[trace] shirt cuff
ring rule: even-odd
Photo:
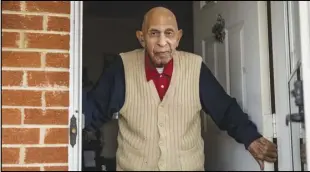
[[[252,142],[261,137],[263,136],[255,129],[253,128],[250,129],[246,129],[244,132],[244,138],[243,142],[246,150],[247,149],[248,151],[248,148]]]

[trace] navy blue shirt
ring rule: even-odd
[[[256,125],[249,119],[247,114],[242,111],[241,107],[237,104],[236,99],[229,96],[225,91],[205,64],[202,62],[200,74],[199,89],[200,87],[200,99],[203,111],[210,115],[213,120],[220,129],[227,131],[228,135],[234,138],[239,143],[243,143],[246,149],[252,142],[261,136],[257,129]],[[86,120],[86,124],[85,128],[88,130],[95,130],[101,127],[106,122],[112,119],[113,114],[119,112],[125,101],[125,79],[123,62],[120,56],[117,56],[114,62],[107,70],[103,72],[98,81],[92,90],[88,92],[83,92],[83,112],[91,116],[91,121]],[[86,108],[91,107],[93,108]]]

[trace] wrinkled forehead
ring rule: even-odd
[[[154,30],[164,31],[165,30],[178,30],[178,27],[177,22],[175,17],[171,15],[151,15],[147,17],[145,22],[145,31]]]

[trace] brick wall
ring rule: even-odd
[[[2,1],[2,93],[2,170],[35,170],[39,171],[56,170],[68,170],[68,117],[69,95],[69,42],[70,20],[70,2],[66,1]]]

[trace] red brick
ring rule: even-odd
[[[19,106],[42,106],[41,97],[41,92],[39,91],[28,91],[10,90],[2,90],[2,105]]]
[[[70,14],[70,1],[26,1],[26,11],[33,12],[44,12],[59,13]]]
[[[2,47],[11,48],[18,48],[20,43],[19,44],[20,40],[19,42],[20,37],[19,33],[13,32],[2,32]]]
[[[46,171],[68,171],[68,166],[45,166],[44,169]]]
[[[2,10],[16,11],[20,11],[21,10],[20,1],[2,1]]]
[[[2,167],[2,171],[40,171],[40,167]]]
[[[39,129],[35,128],[3,128],[2,131],[2,144],[38,144],[39,142],[39,133],[40,133]]]
[[[54,91],[53,92],[51,91],[47,91],[45,94],[46,106],[61,106],[68,107],[69,105],[69,92],[67,91],[56,91],[58,92]]]
[[[43,28],[43,16],[24,15],[10,14],[2,14],[2,28],[5,29],[21,29],[38,30],[42,30]]]
[[[69,35],[51,34],[44,34],[32,33],[28,33],[26,34],[25,35],[25,40],[27,40],[27,48],[31,48],[50,49],[60,49],[69,50]]]
[[[47,87],[49,86],[51,87],[64,86],[68,87],[69,85],[69,72],[40,72],[35,71],[31,72],[28,72],[27,78],[28,82],[28,86],[43,86]]]
[[[50,125],[67,125],[68,123],[68,110],[48,110],[44,111],[40,109],[25,109],[25,116],[24,123],[27,124],[34,124],[43,125],[41,124]]]
[[[69,54],[65,53],[67,54],[55,53],[47,53],[46,56],[46,67],[50,67],[63,68],[69,68]]]
[[[40,53],[34,52],[15,52],[6,51],[2,52],[2,65],[5,67],[40,67],[41,65],[41,57]]]
[[[24,72],[18,71],[2,71],[2,86],[20,86],[22,85],[23,73]]]
[[[21,113],[19,109],[3,109],[2,107],[2,124],[5,125],[12,125],[21,124]]]
[[[18,148],[3,148],[2,146],[2,163],[5,164],[17,164],[19,161],[19,155],[20,149]]]
[[[69,32],[70,30],[70,19],[65,17],[48,17],[48,30],[51,31],[60,31]]]
[[[69,138],[67,137],[69,136],[68,132],[68,128],[52,128],[47,130],[46,129],[46,133],[44,143],[47,144],[66,144],[70,143],[68,141]]]
[[[26,153],[25,159],[25,163],[67,163],[68,161],[68,148],[66,147],[48,147],[38,148],[40,147],[35,148],[31,147],[32,148],[26,148],[25,154]]]

